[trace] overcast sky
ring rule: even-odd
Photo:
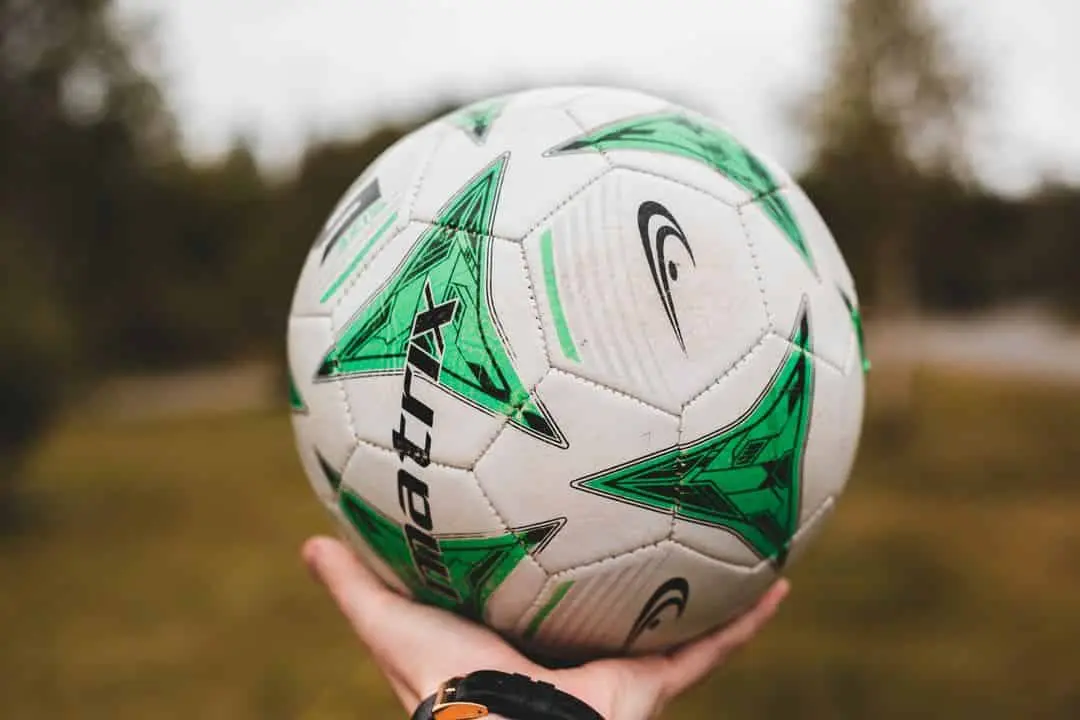
[[[377,120],[419,114],[440,103],[515,87],[586,79],[659,91],[724,119],[749,140],[797,171],[805,157],[805,142],[791,120],[793,103],[823,80],[836,0],[118,0],[122,17],[156,16],[160,56],[157,61],[189,152],[201,156],[217,154],[239,133],[255,139],[261,159],[274,164],[288,163],[309,138],[362,133]],[[972,140],[980,176],[1005,191],[1022,191],[1043,177],[1080,181],[1080,45],[1071,37],[1080,25],[1080,2],[1065,0],[935,0],[964,54],[983,71],[985,112],[976,125]]]

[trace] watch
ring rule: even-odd
[[[582,700],[560,690],[550,683],[534,680],[522,674],[511,674],[493,670],[481,670],[462,676],[451,678],[440,685],[437,691],[422,702],[412,716],[412,720],[470,720],[496,714],[511,720],[603,720],[602,716]]]

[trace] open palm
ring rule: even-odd
[[[304,544],[303,557],[316,578],[325,586],[361,640],[366,644],[408,713],[446,679],[486,668],[519,673],[550,683],[584,700],[608,720],[640,720],[653,717],[667,701],[695,683],[751,639],[774,614],[789,589],[786,579],[778,581],[748,613],[730,625],[669,654],[598,660],[571,669],[549,670],[527,659],[493,631],[443,610],[413,602],[388,588],[340,541],[318,536]]]

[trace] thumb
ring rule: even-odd
[[[394,606],[407,602],[388,587],[341,542],[327,537],[316,537],[307,541],[302,548],[302,556],[311,573],[327,590],[340,610],[357,633],[370,645],[373,630],[383,624]]]
[[[668,659],[662,679],[665,696],[669,698],[682,692],[699,681],[710,671],[751,640],[775,614],[790,588],[789,582],[782,578],[772,586],[751,610],[727,626],[690,644],[675,651]]]

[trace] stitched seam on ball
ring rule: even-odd
[[[543,604],[547,599],[547,590],[554,582],[555,576],[549,574],[542,566],[537,563],[546,578],[530,604],[513,623],[513,629],[516,634],[520,634],[522,625],[526,619],[531,617]]]
[[[581,131],[583,137],[589,133],[589,129],[574,113],[570,108],[566,107],[562,110],[568,117]],[[609,168],[614,168],[615,165],[602,147],[597,147],[596,149],[601,157]]]
[[[363,274],[386,248],[412,224],[411,220],[398,227],[391,233],[383,237],[380,243],[370,253],[360,265],[354,269],[350,277],[336,292],[336,298],[329,310],[329,317],[333,317],[336,310],[344,303],[345,299]],[[376,288],[372,295],[377,294],[384,284]],[[367,303],[367,299],[361,306],[361,310]],[[333,328],[335,336],[339,328]]]
[[[679,415],[673,412],[666,410],[627,393],[592,379],[584,377],[564,368],[553,366],[549,372],[562,374],[588,385],[600,389],[616,396],[630,400],[639,405],[648,409],[677,420],[679,419]]]
[[[754,240],[747,225],[743,211],[738,209],[737,214],[746,245],[750,253],[761,298],[766,316],[767,330],[775,330],[775,319],[769,304],[765,282]]]
[[[762,347],[766,339],[775,333],[766,329],[746,351],[720,375],[713,380],[704,388],[686,401],[682,407],[682,413],[684,413],[688,407],[723,381],[730,375],[737,370],[742,368]]]
[[[385,446],[375,441],[363,437],[357,434],[356,437],[356,446],[363,445],[369,448],[391,454],[396,456],[399,454],[397,450],[393,448]],[[472,465],[459,465],[430,458],[428,465],[443,469],[466,472],[470,472],[474,469]]]
[[[513,406],[514,411],[519,410],[535,395],[536,390],[541,383],[550,373],[554,369],[551,362],[550,354],[540,321],[539,312],[533,292],[528,261],[522,244],[511,240],[505,240],[519,246],[524,263],[524,273],[533,309],[533,313],[544,354],[547,367],[537,380],[527,387],[527,392],[520,402]],[[508,417],[504,416],[504,420],[496,430],[492,437],[476,457],[470,469],[475,469],[476,466],[505,431],[514,429]]]
[[[544,354],[548,370],[553,366],[551,352],[544,329],[538,301],[532,276],[533,272],[523,243],[517,243],[521,255],[528,295],[535,322],[535,326]]]
[[[783,335],[772,329],[769,334],[779,339],[791,348],[798,350],[809,356],[815,361],[835,371],[843,378],[848,376],[844,368],[840,367],[833,361],[816,353],[812,350],[805,349],[794,344],[789,337]]]
[[[386,247],[409,226],[409,222],[400,227],[390,236],[384,239],[380,246],[376,248],[361,267],[357,268],[340,293],[328,315],[331,333],[331,342],[336,342],[335,338],[341,328],[337,327],[334,319],[336,312],[363,272]],[[343,402],[350,430],[353,437],[353,444],[347,455],[341,470],[343,480],[335,496],[335,502],[340,503],[341,487],[345,485],[345,473],[359,447],[360,443],[367,443],[359,434],[356,424],[355,416],[344,383],[350,377],[346,375],[332,379],[338,389]],[[352,320],[356,312],[345,323],[342,327],[347,326]],[[372,295],[377,294],[383,286],[381,284]],[[367,306],[366,300],[361,307]],[[374,443],[368,443],[378,448]]]
[[[657,548],[662,549],[665,544],[673,544],[671,539],[664,537],[645,545],[639,546],[631,550],[626,550],[608,554],[587,563],[573,566],[559,571],[549,572],[549,579],[554,580],[558,579],[562,576],[574,572],[588,570],[599,565],[612,562],[626,558]]]
[[[475,459],[473,459],[468,469],[475,471],[476,466],[487,453],[497,440],[508,428],[513,428],[508,418],[503,415],[503,421],[496,427],[494,432],[491,437],[480,450]],[[514,407],[516,411],[525,404],[523,403]],[[533,390],[529,390],[530,397]],[[545,371],[544,376],[547,376]]]
[[[766,192],[755,195],[744,201],[739,202],[736,207],[741,208],[757,203],[764,199],[769,198],[795,188],[795,186],[788,183],[778,183],[773,189]]]
[[[520,238],[514,239],[507,238],[514,242],[522,242],[538,228],[547,222],[573,200],[583,193],[593,185],[607,175],[613,169],[610,167],[605,167],[601,172],[591,178],[581,186],[573,191],[546,214],[537,220],[534,224],[527,228]]]
[[[435,140],[431,149],[424,160],[420,163],[419,170],[407,190],[403,201],[399,208],[399,220],[402,224],[390,234],[384,237],[377,247],[373,248],[367,258],[354,271],[343,287],[338,290],[338,298],[331,309],[330,316],[343,303],[345,298],[363,273],[390,244],[399,235],[407,229],[412,221],[411,215],[412,207],[424,179],[440,148],[446,140],[449,134],[447,128],[437,128],[440,134]]]
[[[355,419],[348,396],[344,386],[345,377],[337,377],[332,380],[336,387],[341,397],[345,411],[349,429],[353,439],[352,445],[340,470],[341,476],[341,481],[335,491],[334,500],[336,504],[340,504],[342,489],[346,484],[346,472],[359,446],[360,438],[356,426]],[[331,343],[334,343],[338,328],[335,324],[333,311],[328,316]]]
[[[848,344],[848,348],[844,362],[843,377],[849,377],[854,373],[862,373],[861,352],[855,330],[853,327]]]
[[[676,440],[676,446],[678,455],[676,476],[677,480],[677,488],[675,501],[670,513],[669,527],[667,537],[668,540],[673,540],[675,528],[676,520],[681,509],[681,491],[686,473],[682,465],[685,405],[678,415],[678,420]]]
[[[303,312],[299,313],[290,313],[289,319],[314,319],[329,320],[330,316],[326,313],[314,313],[310,312],[306,313]]]
[[[509,522],[501,515],[490,499],[479,480],[471,469],[431,460],[427,466],[451,471],[465,473],[474,484],[498,524],[498,529],[511,535],[513,529]],[[349,460],[362,445],[394,456],[398,455],[397,451],[382,446],[358,436]],[[548,578],[548,574],[527,549],[519,538],[515,537],[515,542],[522,550],[526,559]],[[439,538],[451,536],[454,534],[442,533],[435,535]]]
[[[429,228],[441,228],[458,232],[462,232],[471,235],[478,235],[478,233],[458,226],[450,223],[440,221],[436,218],[427,218],[416,216],[410,216],[410,221],[423,224]],[[489,231],[482,234],[483,237],[488,237],[514,243],[519,243],[520,239],[516,239]]]
[[[798,535],[812,526],[821,519],[824,514],[836,505],[838,494],[829,494],[823,499],[815,509],[811,511],[805,522],[801,522],[793,539],[797,539]]]
[[[574,95],[568,99],[550,106],[552,109],[559,110],[567,110],[568,106],[584,98],[596,93],[597,89],[596,87],[588,86],[583,86],[580,93]]]
[[[730,208],[736,209],[754,201],[734,202],[715,193],[685,180],[642,168],[616,164],[613,169],[639,174],[670,182],[715,200]],[[720,177],[726,179],[723,175],[716,173]]]
[[[449,137],[453,126],[439,125],[438,129],[440,136],[434,142],[424,161],[420,165],[419,170],[406,195],[406,200],[402,208],[406,218],[411,220],[412,209],[423,182],[440,149]]]
[[[767,566],[774,567],[775,563],[771,560],[767,558],[761,559],[754,565],[745,565],[732,562],[714,557],[702,551],[678,541],[674,539],[672,542],[679,548],[695,556],[708,562],[724,566],[729,568],[753,572],[757,572]]]
[[[523,274],[528,290],[533,311],[534,318],[537,322],[537,329],[545,357],[546,367],[544,371],[536,381],[526,388],[527,393],[520,402],[513,405],[515,411],[519,410],[534,396],[536,389],[540,383],[547,375],[551,368],[550,357],[540,322],[535,300],[533,295],[529,268],[523,245],[518,242],[504,238],[496,238],[510,243],[519,247],[523,262]],[[498,425],[488,442],[483,446],[472,462],[470,469],[475,469],[476,466],[506,429],[512,427],[508,417],[504,415],[503,422]]]
[[[520,410],[534,395],[538,386],[550,372],[552,368],[550,352],[542,326],[538,306],[533,289],[531,277],[531,271],[523,244],[512,241],[508,241],[519,247],[523,265],[523,272],[535,322],[535,326],[545,358],[546,368],[539,378],[527,388],[528,394],[520,403],[514,406],[514,410]],[[496,430],[492,437],[482,449],[473,462],[472,469],[476,466],[506,429],[512,426],[508,418],[504,417],[504,421]]]
[[[513,534],[513,528],[504,516],[498,510],[474,470],[469,470],[469,475],[492,513],[508,534]],[[524,554],[524,558],[534,565],[547,578],[548,574],[541,564],[529,551],[520,537],[514,536],[514,541]],[[518,618],[511,625],[516,629]],[[504,427],[510,424],[505,422]],[[501,430],[496,435],[501,434]],[[498,591],[497,587],[494,592]]]

